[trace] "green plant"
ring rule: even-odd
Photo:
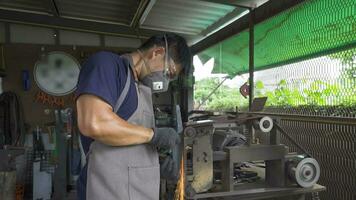
[[[194,98],[195,106],[202,104],[200,108],[203,109],[211,110],[230,111],[235,110],[236,106],[239,107],[247,106],[248,100],[243,98],[240,94],[238,88],[231,88],[225,85],[221,85],[209,98],[207,98],[209,94],[213,91],[220,82],[219,78],[206,78],[196,82],[195,87]],[[203,101],[206,99],[205,104]]]

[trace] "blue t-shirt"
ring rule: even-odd
[[[127,78],[127,70],[129,70],[129,61],[125,58],[113,53],[101,51],[91,56],[82,66],[78,80],[76,95],[78,97],[83,94],[89,94],[97,96],[114,108],[115,104],[121,93],[125,85]],[[129,91],[117,113],[122,119],[127,120],[134,112],[138,105],[138,100],[134,78],[132,76]],[[87,165],[81,171],[78,180],[77,188],[78,192],[78,198],[81,200],[85,199]],[[88,152],[90,145],[93,141],[91,138],[81,135],[81,140],[84,151],[86,154]]]

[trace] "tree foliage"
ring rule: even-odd
[[[225,85],[221,85],[209,98],[207,98],[210,93],[218,86],[220,82],[219,78],[208,78],[198,81],[196,80],[194,97],[195,101],[195,106],[200,105],[200,109],[215,110],[230,111],[234,111],[236,107],[247,106],[247,100],[242,97],[239,92],[238,88],[231,88]]]

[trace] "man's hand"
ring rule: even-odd
[[[185,186],[185,195],[188,197],[193,197],[196,193],[194,189],[189,182],[186,181]]]
[[[172,149],[173,148],[180,143],[180,139],[179,136],[176,131],[172,128],[156,128],[155,127],[153,136],[150,142],[149,143],[155,147],[166,148]]]
[[[170,180],[173,181],[177,181],[178,179],[178,168],[177,163],[170,157],[172,156],[167,156],[160,165],[160,174],[162,179]]]

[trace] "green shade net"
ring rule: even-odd
[[[255,70],[259,70],[277,66],[325,54],[342,49],[356,46],[356,0],[308,0],[271,18],[260,23],[255,26],[255,38],[254,42],[255,46]],[[226,73],[230,75],[242,74],[248,72],[249,64],[249,35],[248,30],[246,30],[209,48],[198,54],[199,58],[204,62],[211,58],[215,58],[215,63],[213,73]]]

